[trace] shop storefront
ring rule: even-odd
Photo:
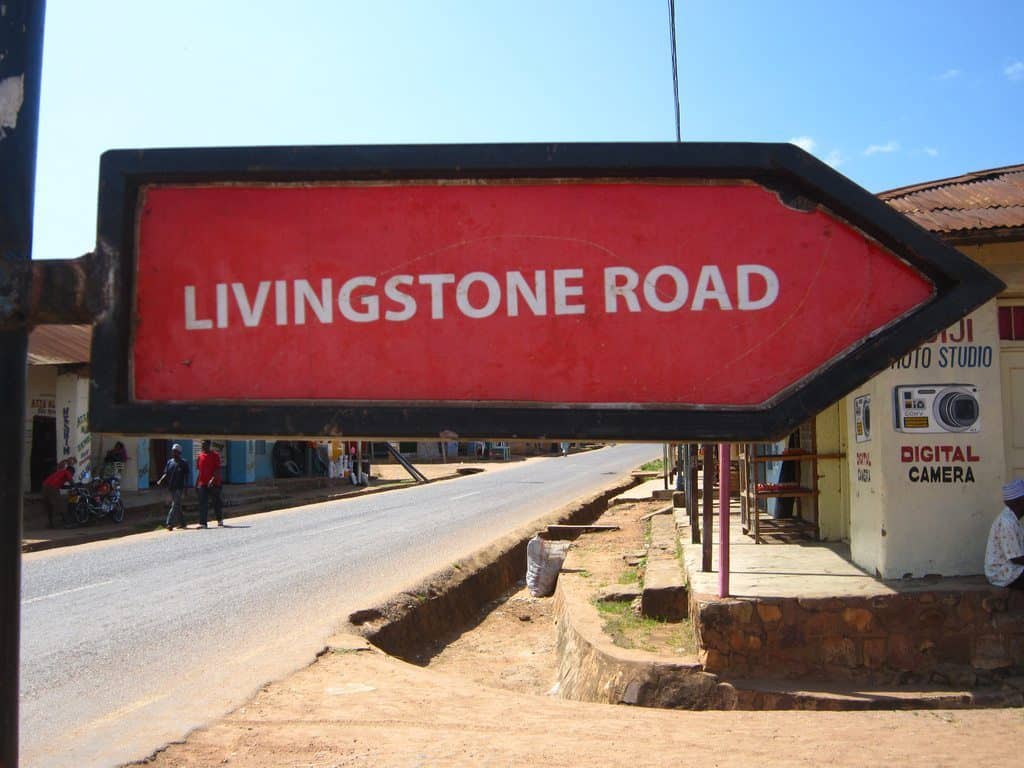
[[[1024,477],[1024,165],[969,174],[883,193],[880,198],[997,275],[1008,286],[1003,294],[909,353],[815,420],[817,453],[841,455],[843,460],[818,462],[817,516],[821,539],[849,541],[853,561],[869,573],[888,578],[967,575],[980,573],[988,529],[1000,506],[999,487],[1010,478]]]

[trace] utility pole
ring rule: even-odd
[[[0,463],[0,768],[15,768],[18,764],[20,603],[26,372],[29,320],[27,316],[28,289],[25,265],[31,258],[34,191],[45,1],[41,0],[5,0],[0,18],[0,166],[3,170],[0,179],[0,403],[0,444],[7,459]]]

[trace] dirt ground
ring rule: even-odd
[[[544,695],[496,690],[466,676],[412,666],[374,651],[345,651],[326,654],[312,666],[261,691],[252,701],[224,719],[158,754],[149,764],[163,768],[192,766],[301,767],[364,766],[652,766],[685,764],[741,768],[758,765],[859,767],[865,765],[942,766],[1016,764],[1024,737],[1024,713],[1020,710],[889,712],[697,712],[656,710],[570,702]]]
[[[495,605],[479,625],[446,646],[428,665],[429,669],[463,677],[486,686],[522,693],[544,695],[552,689],[557,681],[556,638],[551,598],[534,598],[523,585],[516,593]]]
[[[357,638],[338,638],[334,648],[311,666],[282,681],[267,686],[247,704],[219,722],[191,734],[185,742],[170,746],[145,764],[167,768],[191,766],[410,766],[651,766],[687,764],[742,768],[755,764],[795,766],[859,766],[877,764],[934,767],[1018,762],[1020,745],[1024,743],[1024,710],[861,712],[711,712],[669,711],[569,702],[550,694],[556,682],[555,629],[550,598],[535,598],[522,588],[492,606],[480,622],[448,645],[423,669],[384,655]],[[600,522],[620,524],[620,531],[586,536],[577,542],[576,563],[599,588],[631,579],[637,568],[624,562],[622,552],[642,552],[644,529],[638,518],[659,505],[631,504],[612,508]],[[622,641],[680,655],[690,652],[679,644],[680,625],[660,625],[639,630]]]

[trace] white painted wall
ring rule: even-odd
[[[851,551],[854,561],[864,569],[885,578],[938,574],[949,576],[981,573],[989,525],[1001,508],[1000,490],[1005,472],[997,318],[995,302],[988,303],[956,326],[907,356],[848,397],[846,410],[850,437]],[[910,434],[896,430],[894,392],[896,386],[966,384],[978,387],[980,406],[980,431],[973,433],[942,432],[929,434]],[[861,395],[871,395],[871,440],[855,442],[854,400]]]
[[[73,373],[57,375],[56,382],[57,459],[73,454],[77,460],[76,479],[85,470],[92,468],[92,442],[88,424],[88,411],[89,379]]]

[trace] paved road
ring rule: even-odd
[[[309,663],[342,618],[356,608],[365,607],[551,510],[600,487],[659,454],[657,445],[622,445],[565,458],[536,460],[452,481],[233,520],[223,529],[158,532],[25,556],[22,604],[21,748],[23,766],[113,765],[142,756],[239,705],[259,686]]]

